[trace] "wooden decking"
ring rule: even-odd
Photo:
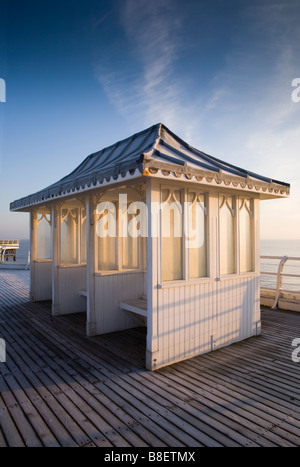
[[[292,340],[300,335],[300,313],[263,310],[262,335],[151,373],[144,369],[145,333],[144,328],[90,338],[85,336],[85,315],[81,314],[52,318],[49,303],[28,303],[29,271],[0,271],[0,337],[6,340],[7,363],[0,363],[0,446],[29,446],[174,447],[221,446],[300,446],[300,363],[292,363]]]

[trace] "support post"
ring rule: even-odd
[[[92,196],[88,196],[86,200],[86,217],[87,239],[87,311],[86,334],[90,337],[96,335],[95,296],[95,282],[96,260],[96,232],[95,234],[96,226],[96,202]]]
[[[146,361],[146,368],[153,371],[156,367],[156,353],[158,357],[159,346],[158,337],[158,281],[158,271],[160,268],[160,255],[158,249],[160,241],[159,235],[160,231],[159,220],[159,209],[155,209],[155,206],[159,207],[160,199],[160,194],[158,187],[154,188],[151,178],[146,178],[146,200],[148,220],[147,249],[147,338]]]
[[[38,226],[37,217],[37,211],[35,210],[31,210],[30,215],[30,271],[30,301],[35,301],[35,276],[36,272],[35,263],[37,255],[37,224]]]
[[[56,316],[60,314],[59,289],[59,276],[60,254],[61,247],[60,243],[61,237],[60,238],[61,224],[61,205],[52,206],[52,253],[53,257],[52,262],[52,315]]]
[[[277,307],[281,292],[282,288],[282,274],[284,266],[288,258],[287,256],[283,256],[280,261],[278,268],[277,275],[276,294],[274,304],[272,305],[272,309],[276,309]]]

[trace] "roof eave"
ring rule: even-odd
[[[73,197],[104,187],[129,180],[135,179],[142,176],[143,164],[141,163],[135,167],[129,168],[121,172],[117,166],[114,171],[112,171],[110,175],[106,174],[104,176],[100,173],[92,180],[90,180],[86,183],[75,183],[70,186],[63,187],[55,193],[51,193],[51,187],[45,196],[45,191],[38,192],[23,198],[16,200],[10,204],[10,210],[13,212],[27,212],[36,207],[46,205],[62,199]]]
[[[73,187],[64,187],[55,194],[50,192],[46,197],[43,190],[40,197],[38,193],[14,201],[10,206],[10,210],[14,212],[26,212],[37,206],[55,202],[56,200],[87,192],[124,181],[144,176],[157,177],[166,179],[181,180],[187,182],[192,182],[227,190],[227,189],[240,190],[254,193],[262,199],[287,198],[290,194],[290,185],[271,181],[269,182],[258,180],[251,177],[241,177],[223,172],[222,170],[216,171],[194,168],[185,163],[184,165],[173,164],[152,159],[148,154],[142,158],[141,163],[136,166],[121,172],[116,167],[112,174],[103,176],[100,173],[94,180],[84,184],[74,182]]]
[[[150,176],[188,181],[227,189],[241,190],[258,194],[261,199],[268,199],[289,197],[290,193],[290,185],[285,183],[280,183],[271,181],[269,182],[255,179],[249,176],[242,177],[226,173],[221,170],[217,171],[213,171],[191,167],[186,163],[183,165],[171,164],[167,162],[157,161],[153,159],[148,160],[144,159],[144,169],[143,174]]]

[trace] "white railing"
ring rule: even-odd
[[[28,255],[27,264],[25,268],[25,269],[29,270],[30,268],[30,250],[28,250]]]
[[[15,247],[19,247],[19,242],[20,244],[19,240],[1,240],[0,238],[0,246],[2,245],[6,247],[6,246],[10,246],[10,247],[14,246]]]
[[[300,257],[278,256],[261,256],[261,301],[268,301],[269,305],[271,300],[273,301],[272,306],[273,309],[277,308],[280,300],[292,305],[290,309],[298,309],[298,304],[300,308]]]

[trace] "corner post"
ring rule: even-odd
[[[53,256],[52,263],[52,315],[56,316],[60,314],[59,286],[59,273],[61,242],[61,233],[60,235],[61,227],[61,205],[53,205],[52,208],[52,252]]]
[[[154,187],[154,184],[151,178],[146,178],[146,200],[148,220],[147,249],[147,336],[146,359],[146,368],[152,371],[156,368],[159,349],[158,320],[159,320],[158,311],[158,272],[160,268],[160,261],[159,246],[160,240],[159,235],[160,231],[159,220],[159,215],[160,193],[158,187]]]
[[[30,301],[35,301],[35,276],[36,272],[35,263],[37,256],[37,229],[38,221],[37,210],[30,210]]]
[[[95,283],[96,261],[96,202],[92,196],[88,196],[86,200],[86,210],[87,246],[87,311],[86,334],[90,337],[96,335],[96,327],[95,304]]]

